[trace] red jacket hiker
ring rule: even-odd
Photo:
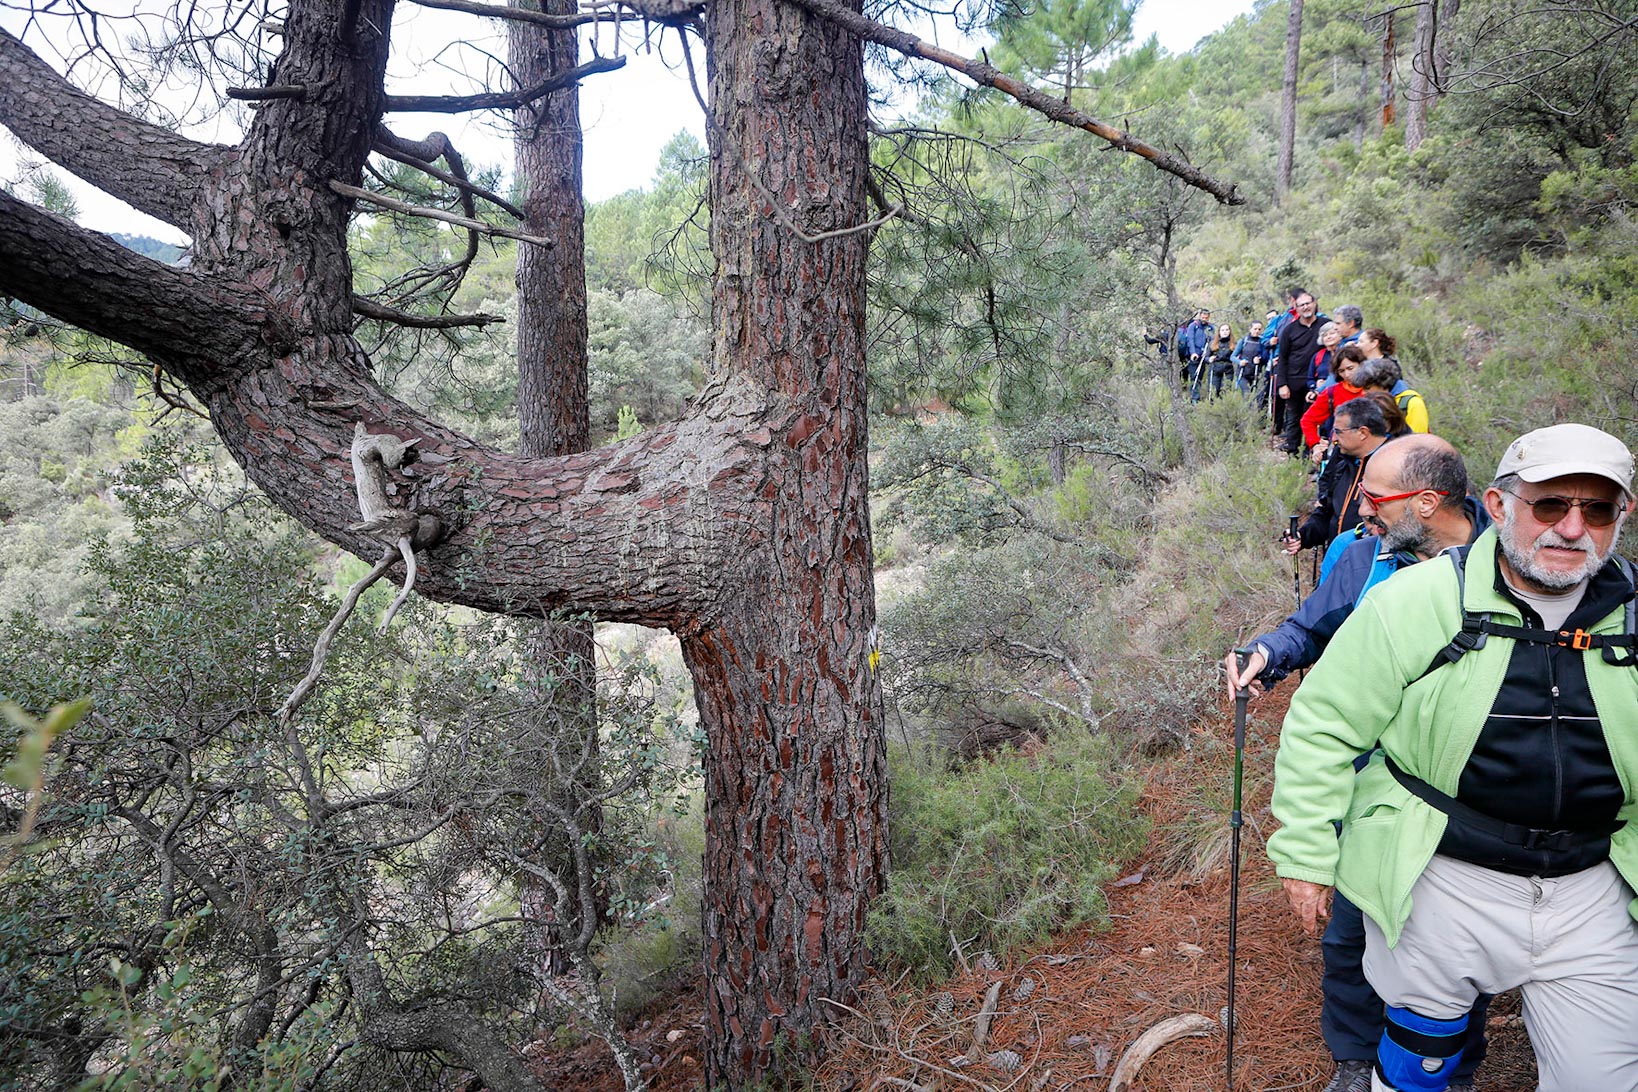
[[[1355,387],[1345,381],[1334,384],[1320,393],[1309,406],[1301,418],[1301,427],[1307,446],[1312,447],[1320,442],[1319,429],[1334,413],[1335,409],[1363,393],[1363,388]]]

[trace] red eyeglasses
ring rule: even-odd
[[[1393,501],[1405,499],[1426,492],[1432,492],[1439,496],[1449,496],[1449,491],[1426,489],[1419,489],[1392,495],[1378,496],[1361,487],[1358,492],[1362,499],[1368,501],[1376,508]]]

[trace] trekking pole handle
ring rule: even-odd
[[[1288,522],[1287,533],[1288,537],[1295,539],[1298,535],[1299,516],[1295,514],[1288,515]]]
[[[1253,650],[1248,648],[1236,648],[1232,651],[1235,657],[1237,677],[1235,691],[1235,745],[1237,752],[1244,747],[1245,741],[1247,708],[1251,693],[1249,687],[1239,684],[1238,678],[1243,676]]]

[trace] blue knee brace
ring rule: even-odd
[[[1388,1007],[1386,1026],[1378,1047],[1377,1064],[1382,1079],[1399,1092],[1444,1092],[1461,1058],[1468,1019],[1466,1014],[1452,1020],[1440,1020],[1422,1016],[1406,1008]]]

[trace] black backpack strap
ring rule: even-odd
[[[1615,820],[1585,828],[1549,830],[1505,822],[1475,809],[1440,791],[1427,782],[1406,771],[1384,752],[1387,769],[1402,786],[1414,795],[1459,823],[1528,850],[1561,852],[1607,838],[1625,825],[1625,820]]]
[[[1602,659],[1613,666],[1627,666],[1638,667],[1638,588],[1635,588],[1635,594],[1626,600],[1623,632],[1627,652],[1623,656],[1614,650],[1621,645],[1613,641],[1607,641],[1602,647]],[[1625,558],[1617,555],[1615,560],[1620,571],[1631,586],[1635,584],[1633,568]]]
[[[1615,666],[1630,666],[1638,668],[1638,593],[1626,599],[1623,632],[1619,634],[1590,634],[1583,630],[1555,630],[1537,629],[1492,622],[1489,612],[1470,612],[1463,608],[1461,628],[1446,646],[1438,652],[1428,666],[1412,683],[1420,681],[1441,667],[1459,660],[1467,653],[1484,647],[1487,637],[1492,635],[1529,643],[1553,645],[1582,651],[1599,649],[1605,662]],[[1453,547],[1443,552],[1449,556],[1456,573],[1458,603],[1465,603],[1465,562],[1469,547]],[[1634,571],[1625,558],[1616,556],[1616,564],[1630,586],[1634,584]]]
[[[1468,652],[1478,650],[1484,646],[1488,632],[1486,626],[1489,621],[1489,613],[1475,613],[1465,610],[1465,563],[1468,552],[1468,546],[1448,548],[1444,553],[1450,560],[1455,572],[1457,585],[1457,601],[1462,613],[1462,626],[1447,645],[1438,652],[1428,666],[1411,683],[1419,682],[1439,668],[1458,661]]]

